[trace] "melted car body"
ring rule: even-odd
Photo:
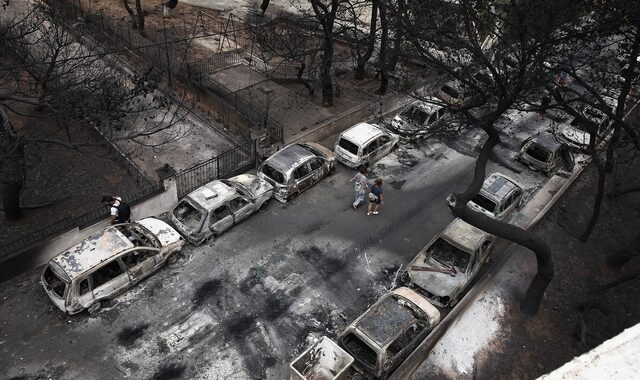
[[[252,174],[243,174],[227,179],[223,179],[210,182],[190,193],[178,202],[170,212],[171,223],[175,226],[178,231],[192,243],[197,245],[213,236],[217,236],[248,217],[260,209],[273,195],[273,186],[266,181]]]
[[[406,285],[416,289],[427,297],[433,304],[443,307],[453,307],[463,295],[464,290],[468,287],[477,275],[483,263],[488,262],[490,249],[494,240],[493,236],[459,219],[456,219],[426,245],[410,263],[401,279]]]
[[[41,281],[49,297],[59,309],[66,313],[73,314],[95,307],[103,300],[112,298],[140,281],[160,268],[170,256],[181,249],[184,244],[182,237],[169,225],[155,218],[148,218],[132,223],[118,224],[107,228],[75,245],[49,261],[42,274]]]
[[[474,196],[468,204],[473,210],[480,212],[494,219],[501,220],[507,219],[520,204],[523,196],[523,188],[512,179],[500,173],[491,173],[485,180],[481,189],[476,196]]]
[[[428,101],[417,101],[408,106],[400,113],[393,118],[391,122],[391,129],[398,134],[409,141],[422,139],[430,136],[440,131],[444,130],[444,125],[446,120],[445,116],[447,115],[446,109],[440,105],[441,101],[434,98],[427,98]]]
[[[335,168],[335,154],[328,149],[316,143],[297,143],[288,145],[271,156],[260,165],[257,172],[258,177],[270,183],[274,188],[274,198],[284,204],[289,198],[302,192],[333,172]]]
[[[440,321],[440,312],[423,297],[407,287],[400,287],[382,297],[343,331],[338,338],[338,344],[346,350],[355,360],[355,365],[369,377],[378,378],[386,378],[402,363],[429,334]]]
[[[520,151],[516,157],[533,170],[540,171],[551,174],[562,168],[569,170],[573,169],[573,157],[568,147],[560,142],[550,133],[545,132],[533,136],[524,142]]]
[[[398,142],[399,137],[379,125],[366,123],[359,123],[340,134],[335,144],[334,151],[336,158],[345,165],[352,168],[356,168],[362,165],[367,165],[372,164],[388,154],[392,151]]]

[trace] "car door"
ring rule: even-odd
[[[91,275],[93,287],[93,295],[96,300],[106,299],[112,297],[130,286],[130,280],[123,264],[120,259],[116,258],[110,261],[92,273]]]
[[[234,222],[233,214],[231,212],[227,204],[227,203],[221,205],[217,208],[212,211],[210,216],[210,220],[209,229],[212,234],[218,235],[233,226]]]
[[[375,139],[369,142],[363,149],[363,163],[373,164],[376,160],[376,156],[379,146],[379,140],[380,139],[376,138]]]
[[[325,161],[323,158],[319,157],[313,157],[309,162],[310,168],[313,174],[313,183],[317,182],[321,179],[327,174],[325,170]]]
[[[250,201],[243,197],[239,196],[229,201],[228,205],[230,210],[233,215],[234,223],[237,223],[251,215],[255,210],[255,205]]]
[[[74,291],[75,297],[81,306],[85,308],[89,307],[94,301],[94,296],[90,282],[90,276],[89,276],[81,280],[77,281],[77,287]]]
[[[148,248],[137,248],[122,255],[121,259],[126,268],[132,283],[137,283],[145,277],[154,272],[161,262],[158,249]]]
[[[313,184],[313,173],[310,168],[309,164],[307,160],[299,166],[293,171],[293,176],[295,183],[295,185],[298,190],[298,192],[302,192]]]
[[[377,160],[378,160],[390,153],[393,147],[392,144],[392,140],[390,136],[386,134],[385,134],[379,137],[379,146],[378,153],[376,159]]]
[[[502,207],[502,211],[500,214],[500,219],[503,219],[503,217],[511,213],[517,206],[520,200],[522,192],[518,189],[515,189],[509,196],[505,201]]]

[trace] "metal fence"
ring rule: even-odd
[[[268,137],[271,143],[280,143],[284,142],[284,127],[279,122],[268,115],[266,109],[259,109],[239,95],[237,91],[232,91],[222,84],[212,78],[209,70],[215,65],[203,62],[193,65],[187,63],[187,72],[192,83],[211,94],[215,95],[231,105],[235,110],[247,120],[250,126],[258,129],[263,128],[268,132]]]
[[[256,159],[256,140],[241,145],[234,148],[208,160],[193,165],[181,171],[175,175],[178,197],[182,197],[197,188],[207,183],[216,179],[229,177],[246,171],[255,167]]]

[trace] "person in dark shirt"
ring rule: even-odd
[[[369,194],[369,203],[367,215],[377,215],[379,207],[383,204],[383,196],[382,179],[378,177],[374,182],[374,183]]]

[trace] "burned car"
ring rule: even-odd
[[[460,299],[479,272],[483,264],[488,261],[491,248],[495,237],[457,218],[421,250],[408,266],[406,271],[401,275],[401,281],[406,285],[425,295],[433,304],[443,307],[453,307]]]
[[[428,101],[417,101],[407,107],[399,114],[394,117],[391,122],[391,129],[404,138],[410,141],[422,139],[430,136],[442,130],[445,126],[447,112],[445,108],[439,105],[441,101],[435,98],[427,98]]]
[[[334,152],[338,161],[351,168],[356,168],[362,165],[372,164],[388,154],[395,148],[400,138],[379,125],[366,123],[359,123],[340,134],[335,144]]]
[[[274,198],[283,203],[292,197],[296,196],[326,176],[333,173],[335,169],[335,154],[328,149],[316,143],[298,143],[288,145],[265,160],[258,169],[257,175],[274,186]]]
[[[551,174],[560,169],[564,169],[568,171],[572,170],[574,163],[573,156],[567,146],[559,142],[551,133],[545,132],[534,135],[524,142],[520,151],[515,157],[533,170],[540,171]]]
[[[586,152],[589,148],[591,144],[591,135],[589,132],[589,127],[585,126],[578,118],[571,118],[570,122],[561,124],[554,130],[554,134],[560,142],[579,152]],[[595,133],[596,137],[601,137],[606,134],[609,129],[610,124],[610,120],[606,114],[596,108],[590,107],[586,107],[582,113],[585,118],[594,122],[597,126]]]
[[[423,297],[407,287],[400,287],[382,297],[343,331],[338,338],[338,344],[346,350],[355,360],[354,365],[369,378],[387,378],[415,349],[429,334],[440,321],[440,312]]]
[[[100,307],[101,301],[112,298],[128,289],[157,270],[184,245],[184,240],[171,226],[155,218],[147,218],[136,222],[113,225],[91,236],[50,260],[41,276],[41,282],[50,298],[59,309],[69,314],[74,314],[88,309],[91,313]]]
[[[190,193],[178,202],[170,212],[170,219],[175,228],[192,243],[198,245],[209,238],[217,236],[251,215],[261,208],[273,196],[273,186],[266,181],[252,174],[243,174],[227,179],[222,179],[210,182]]]
[[[506,220],[520,204],[523,197],[523,189],[517,182],[501,173],[491,173],[485,180],[482,187],[478,194],[471,199],[468,203],[469,207],[490,217],[499,220]]]

